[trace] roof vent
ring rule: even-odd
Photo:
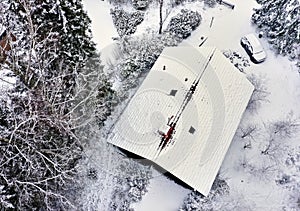
[[[192,125],[189,130],[189,133],[194,134],[195,130],[196,131],[194,127],[193,129]]]
[[[175,96],[177,92],[177,90],[171,90],[170,94],[171,96]]]

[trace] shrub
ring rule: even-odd
[[[216,210],[215,206],[217,202],[221,197],[226,196],[229,194],[229,187],[226,181],[222,179],[217,176],[212,187],[212,189],[208,196],[206,197],[195,191],[192,191],[184,200],[183,204],[180,208],[179,211],[189,211],[200,210],[198,211],[207,210]]]
[[[131,80],[136,80],[139,75],[150,70],[157,59],[165,47],[170,46],[176,46],[178,42],[176,39],[176,37],[167,33],[160,35],[154,34],[146,35],[132,39],[124,50],[126,51],[126,55],[124,59],[115,67],[120,73],[121,80],[127,79]]]
[[[204,4],[209,7],[215,7],[217,2],[216,0],[204,0]]]
[[[142,10],[147,8],[149,4],[149,0],[132,0],[132,4],[134,8],[138,10]]]
[[[134,34],[137,29],[137,27],[144,19],[144,14],[138,11],[131,13],[129,13],[119,8],[114,8],[116,9],[111,9],[110,13],[111,13],[113,21],[114,24],[120,37],[124,37],[125,35],[129,35]]]
[[[190,36],[192,31],[196,29],[195,28],[199,26],[201,22],[201,15],[197,12],[192,11],[190,10],[182,9],[180,13],[173,17],[167,27],[167,31],[168,31],[174,34],[179,38],[184,39]]]
[[[244,68],[250,66],[249,60],[243,56],[238,52],[229,50],[225,51],[223,51],[224,56],[228,58],[235,67],[239,69],[239,71],[244,72]]]

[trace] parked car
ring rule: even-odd
[[[266,58],[266,53],[261,45],[261,44],[258,39],[254,34],[248,34],[241,38],[241,44],[242,46],[250,57],[250,58],[254,63],[258,63],[263,62]]]

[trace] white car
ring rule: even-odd
[[[242,46],[246,51],[250,57],[250,58],[253,62],[258,63],[263,62],[266,58],[267,57],[266,53],[260,43],[257,37],[253,34],[248,34],[241,38],[241,44]]]

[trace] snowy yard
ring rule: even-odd
[[[253,210],[264,211],[300,211],[300,38],[300,0],[226,0],[235,6],[231,8],[220,0],[112,0],[44,1],[30,0],[22,1],[0,0],[0,27],[7,29],[0,34],[0,164],[0,210],[75,210],[108,211],[198,211],[202,210],[241,211]],[[256,35],[267,55],[266,60],[258,64],[253,63],[240,43],[240,38],[249,33]],[[140,145],[146,153],[152,151],[151,157],[122,145],[127,142],[133,145],[144,142],[153,145]],[[208,68],[210,73],[222,71],[214,77],[204,73]],[[244,81],[249,86],[248,92],[240,88]],[[162,162],[178,163],[177,167],[166,165]],[[207,162],[216,155],[219,157],[218,161]],[[135,115],[126,116],[126,107]],[[208,58],[204,68],[202,68],[204,57]],[[232,76],[231,71],[242,78]],[[146,159],[154,157],[154,163]],[[195,183],[203,184],[203,189]],[[119,137],[118,132],[126,134]]]
[[[221,168],[221,176],[225,178],[230,188],[230,195],[232,198],[232,203],[244,203],[244,209],[255,210],[281,210],[287,200],[287,190],[276,184],[275,180],[279,174],[278,172],[288,172],[289,170],[287,166],[281,163],[270,171],[262,173],[256,176],[244,169],[239,168],[241,160],[245,157],[251,163],[259,165],[263,167],[269,163],[271,167],[275,165],[273,160],[267,156],[260,153],[262,140],[266,138],[266,134],[260,134],[257,140],[252,140],[252,147],[250,150],[243,148],[243,143],[237,136],[233,141]],[[245,68],[245,74],[249,75],[253,74],[257,76],[265,78],[267,90],[270,94],[267,98],[267,102],[262,103],[261,107],[255,112],[246,111],[242,123],[242,127],[253,123],[259,127],[264,128],[264,124],[281,119],[285,118],[291,110],[296,117],[300,116],[300,77],[293,62],[284,57],[277,55],[272,51],[269,43],[263,38],[260,40],[267,53],[267,57],[266,61],[260,64],[253,64],[252,62],[250,67]],[[203,46],[215,46],[222,50],[233,50],[239,52],[244,56],[248,58],[248,56],[240,44],[240,38],[246,34],[251,33],[258,33],[254,25],[251,24],[251,16],[253,13],[253,9],[260,6],[253,0],[242,1],[236,0],[229,1],[235,5],[234,11],[223,5],[218,5],[214,8],[207,8],[203,9],[203,2],[187,2],[177,8],[172,10],[166,21],[182,9],[186,8],[198,11],[202,17],[202,21],[199,27],[194,31],[190,37],[182,42],[181,45],[186,46],[192,46],[197,48],[201,41],[201,37],[208,37]],[[177,184],[155,171],[153,171],[153,176],[148,187],[149,192],[143,197],[142,201],[132,205],[135,210],[140,211],[156,210],[157,211],[172,211],[178,209],[183,202],[183,198],[191,191]],[[106,1],[88,0],[84,0],[85,6],[92,21],[92,28],[95,42],[98,42],[98,48],[102,55],[103,60],[115,61],[112,59],[105,59],[110,57],[112,50],[106,50],[111,48],[105,48],[113,43],[111,38],[118,36],[108,10],[112,7]],[[144,22],[139,26],[134,36],[146,33],[147,28],[158,29],[158,24],[159,20],[157,7],[151,5],[146,13]],[[299,135],[288,140],[283,140],[288,147],[295,147],[299,146]],[[284,152],[283,158],[287,158],[287,152]],[[263,180],[259,177],[268,177]]]

